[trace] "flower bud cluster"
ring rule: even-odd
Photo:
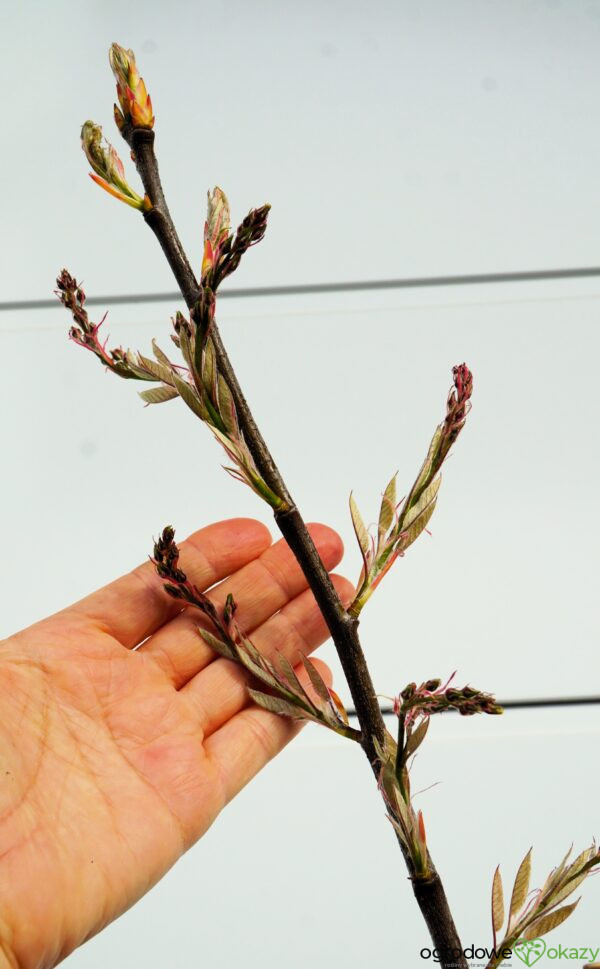
[[[465,716],[481,713],[492,715],[501,714],[503,710],[492,695],[467,685],[461,689],[449,687],[452,677],[443,687],[440,679],[431,679],[418,686],[414,682],[408,684],[394,701],[394,713],[403,718],[407,727],[418,717],[428,717],[434,714],[454,710]]]

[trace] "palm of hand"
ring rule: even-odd
[[[0,936],[8,963],[21,967],[51,966],[136,901],[205,832],[225,804],[295,733],[298,726],[247,704],[244,674],[230,663],[211,654],[194,631],[200,617],[167,599],[149,563],[74,606],[0,643],[0,897],[11,901],[0,910]],[[267,531],[256,522],[236,520],[205,528],[182,546],[182,565],[201,588],[230,575],[210,596],[221,603],[229,590],[238,598],[240,619],[264,653],[282,650],[291,659],[311,650],[327,637],[323,622],[299,572],[283,542],[271,547]],[[321,527],[314,534],[328,568],[338,563],[342,548],[334,533]],[[338,579],[341,593],[350,595],[350,584]]]

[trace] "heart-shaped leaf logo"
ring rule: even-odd
[[[530,967],[537,963],[546,950],[546,944],[541,938],[531,940],[521,939],[516,941],[512,947],[513,952],[526,966]]]

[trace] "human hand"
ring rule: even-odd
[[[0,968],[41,969],[52,966],[138,900],[209,827],[223,807],[298,732],[299,724],[269,713],[248,703],[245,672],[229,661],[216,657],[196,633],[202,618],[196,609],[184,609],[166,594],[152,564],[148,562],[76,604],[0,642]],[[255,520],[233,519],[205,527],[181,544],[181,565],[201,591],[218,583],[209,596],[220,607],[230,591],[239,605],[235,618],[267,657],[280,650],[292,661],[316,648],[329,634],[298,565],[283,540],[273,545],[268,530]],[[342,556],[342,542],[330,528],[317,524],[310,529],[327,569],[335,568]],[[333,577],[342,599],[349,602],[354,590],[346,579]]]

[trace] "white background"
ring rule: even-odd
[[[307,2],[35,3],[3,9],[3,206],[5,251],[0,267],[0,302],[46,299],[62,264],[84,280],[89,295],[165,292],[174,286],[154,239],[134,213],[94,188],[78,146],[79,125],[90,116],[118,143],[111,120],[113,85],[105,54],[113,39],[135,49],[157,113],[157,146],[166,190],[185,242],[199,261],[206,189],[218,182],[229,193],[235,218],[268,199],[273,206],[267,238],[246,259],[232,285],[268,286],[595,266],[600,248],[600,56],[600,2],[567,2]],[[364,613],[363,636],[377,689],[388,697],[410,680],[451,673],[506,698],[599,694],[597,584],[599,279],[572,280],[222,300],[219,313],[223,332],[256,415],[306,518],[331,523],[345,537],[347,575],[360,569],[346,507],[350,488],[370,522],[389,476],[398,469],[401,494],[410,486],[444,406],[452,364],[466,360],[475,373],[474,412],[447,469],[431,531],[396,566]],[[417,953],[428,942],[378,799],[358,753],[311,728],[232,805],[209,833],[139,905],[67,960],[72,969],[141,964],[150,967],[320,965],[424,964]],[[69,603],[145,558],[161,525],[172,520],[181,536],[209,521],[242,513],[269,520],[265,507],[221,472],[219,449],[179,402],[144,409],[131,384],[117,381],[65,339],[69,320],[59,308],[0,312],[2,349],[3,540],[3,636]],[[573,839],[582,848],[598,830],[598,707],[568,708],[512,712],[491,722],[440,720],[415,769],[416,787],[441,783],[421,796],[434,855],[447,885],[463,940],[489,945],[488,897],[493,868],[501,861],[506,881],[532,842],[540,881]],[[145,349],[154,335],[166,347],[173,302],[112,306],[106,326],[113,343]],[[598,946],[598,882],[590,882],[580,909],[549,941]],[[34,595],[21,592],[24,569]],[[330,645],[321,652],[336,666]]]

